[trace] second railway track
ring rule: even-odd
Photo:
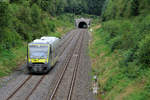
[[[85,30],[81,32],[80,35],[82,36],[79,36],[78,40],[75,45],[70,52],[70,56],[66,59],[66,64],[65,62],[64,68],[60,75],[58,81],[54,84],[56,84],[52,90],[53,91],[49,92],[49,94],[47,98],[47,100],[57,100],[57,99],[59,100],[57,96],[59,88],[64,88],[66,91],[64,92],[67,92],[67,89],[66,90],[63,86],[59,86],[62,84],[63,79],[65,79],[64,77],[67,72],[67,68],[69,70],[68,68],[70,63],[73,61],[75,62],[74,65],[75,65],[73,69],[71,70],[70,70],[72,74],[70,74],[71,77],[69,86],[67,87],[69,87],[67,95],[65,98],[61,98],[61,100],[71,100],[72,95],[73,91],[72,93],[73,90],[76,78],[77,71],[78,71],[80,56],[81,52],[82,44],[84,38]]]

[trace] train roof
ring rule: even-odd
[[[47,39],[45,40],[49,39],[48,40],[50,39],[51,40],[59,39],[56,37],[44,36],[40,38],[43,40]]]
[[[54,37],[41,37],[41,40],[49,42],[50,44],[59,39],[60,38]]]
[[[30,43],[29,44],[29,45],[36,44],[53,44],[56,40],[60,39],[56,37],[41,37],[41,39],[37,39]]]

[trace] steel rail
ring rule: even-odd
[[[32,75],[29,75],[19,87],[5,100],[10,100],[19,90],[23,87],[25,83],[31,79]]]
[[[77,60],[75,65],[75,69],[74,69],[72,78],[69,92],[67,99],[67,100],[71,100],[72,95],[74,86],[75,84],[77,73],[79,66],[80,59],[81,53],[81,49],[83,45],[83,41],[81,45],[80,44],[80,49],[78,53]],[[84,37],[82,37],[82,42],[84,39]],[[83,33],[84,35],[84,32]]]
[[[64,67],[64,68],[58,80],[58,81],[55,86],[52,92],[52,95],[46,99],[49,100],[53,100],[58,88],[59,88],[59,86],[62,80],[66,70],[68,66],[70,61],[73,56],[75,49],[76,45],[77,47],[78,42],[77,41],[74,47],[72,51],[71,49],[70,55],[71,54],[67,59],[65,64]],[[81,37],[76,40],[79,41]]]
[[[29,94],[25,99],[26,100],[30,99],[29,98],[37,88],[45,77],[47,75],[43,75],[40,79],[36,84],[32,90]]]

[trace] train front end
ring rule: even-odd
[[[49,58],[49,52],[50,46],[47,44],[28,44],[28,50],[26,51],[28,51],[27,55],[28,53],[27,58],[27,68],[29,72],[34,73],[45,73],[50,69]]]

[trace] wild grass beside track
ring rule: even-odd
[[[0,58],[0,77],[8,75],[10,73],[15,69],[25,62],[26,52],[27,54],[26,44],[25,46],[26,42],[25,44],[19,47],[10,49],[11,50],[7,50],[1,51]]]
[[[92,62],[93,74],[96,74],[98,77],[98,81],[100,89],[99,90],[99,95],[101,96],[102,100],[149,100],[150,96],[149,94],[150,90],[150,68],[143,69],[139,69],[139,66],[141,66],[137,64],[133,61],[127,64],[126,66],[123,62],[126,60],[125,55],[129,54],[128,53],[124,51],[126,50],[114,49],[112,52],[111,45],[107,42],[108,37],[107,39],[109,33],[106,32],[109,30],[105,30],[104,27],[99,24],[93,27],[94,31],[92,32],[93,40],[90,44],[90,55],[92,59]],[[102,23],[106,25],[105,27],[108,27],[109,24]],[[128,31],[134,32],[133,31],[129,29]],[[110,32],[113,29],[109,29]],[[117,21],[115,22],[114,20],[114,23],[117,23]],[[116,25],[112,26],[110,27],[116,27],[114,26]],[[117,29],[113,31],[118,31]],[[126,33],[125,31],[124,35]],[[123,28],[122,31],[123,33]]]

